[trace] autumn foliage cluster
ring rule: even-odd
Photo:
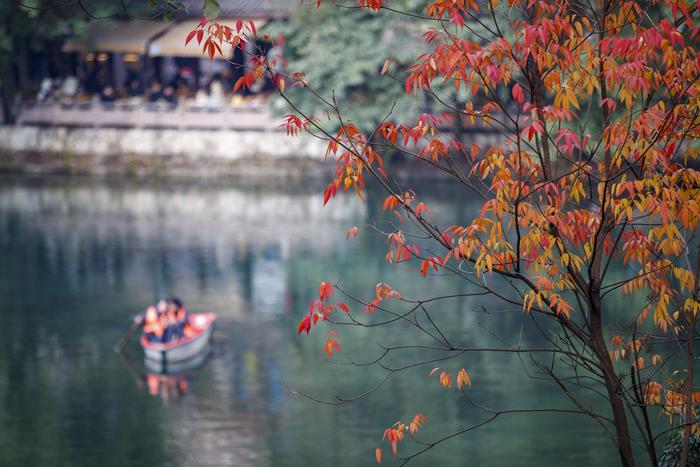
[[[551,353],[569,364],[564,370],[542,362],[538,369],[566,392],[580,380],[568,377],[566,371],[586,375],[584,391],[593,387],[605,400],[607,410],[598,412],[571,396],[572,410],[597,421],[611,436],[622,465],[659,464],[660,432],[676,429],[682,436],[679,465],[687,465],[690,440],[697,433],[696,339],[700,295],[699,270],[700,174],[698,167],[700,108],[699,4],[691,1],[563,0],[428,0],[421,11],[401,10],[399,1],[362,0],[345,8],[366,8],[378,14],[407,15],[421,24],[416,38],[429,48],[411,64],[395,64],[389,56],[376,79],[392,79],[416,100],[428,96],[438,104],[409,124],[397,124],[389,108],[386,119],[369,134],[345,119],[335,97],[318,94],[301,70],[286,70],[282,56],[250,55],[248,68],[236,87],[264,77],[273,81],[284,98],[286,86],[297,86],[315,94],[323,111],[315,115],[301,114],[292,101],[283,125],[291,136],[307,130],[328,141],[326,156],[337,161],[337,169],[323,194],[323,204],[346,191],[366,199],[366,182],[370,177],[387,192],[382,206],[398,227],[387,234],[387,262],[414,265],[417,277],[438,281],[445,275],[458,276],[477,293],[490,295],[559,330],[558,339],[548,338]],[[437,225],[419,191],[399,186],[383,159],[388,152],[397,153],[457,182],[484,202],[472,218],[455,225]],[[343,320],[361,325],[383,319],[407,319],[410,313],[396,315],[389,304],[415,305],[390,285],[380,282],[367,300],[337,301],[341,285],[325,282],[299,326],[300,334]],[[211,56],[220,50],[217,41],[239,45],[255,33],[246,22],[232,28],[204,21],[193,34]],[[416,437],[426,418],[419,414],[409,423],[399,422],[386,430],[383,437],[397,456],[399,442]],[[472,382],[468,372],[458,369],[435,369],[441,385],[467,391]],[[485,148],[466,139],[459,130],[470,127],[496,130],[500,142]],[[336,330],[322,344],[329,356],[340,351]],[[619,309],[620,297],[645,297],[638,308]],[[405,460],[441,444],[441,439],[416,443],[416,449]],[[445,353],[467,348],[443,336]],[[653,422],[661,412],[671,424],[660,428]],[[488,418],[519,411],[488,409]],[[431,245],[426,249],[411,241],[418,234]],[[334,122],[333,131],[319,121],[322,115]],[[376,450],[376,461],[382,462],[381,447]],[[355,226],[347,237],[358,235]]]

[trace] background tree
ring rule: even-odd
[[[62,17],[46,10],[48,5],[36,2],[26,5],[13,1],[0,3],[0,18],[5,19],[0,24],[0,88],[4,121],[12,121],[15,111],[15,103],[17,99],[26,89],[29,79],[29,52],[39,50],[49,41],[65,34],[67,25]]]
[[[395,113],[405,119],[416,118],[425,106],[425,102],[405,96],[400,85],[389,79],[376,79],[387,58],[391,58],[396,63],[409,64],[414,57],[428,48],[412,39],[426,28],[412,17],[392,15],[376,15],[364,9],[354,8],[350,5],[341,9],[332,5],[321,4],[318,8],[293,8],[288,19],[281,23],[272,23],[264,31],[279,42],[289,69],[304,72],[304,79],[315,85],[315,90],[329,100],[335,99],[344,108],[344,117],[367,131],[380,123],[395,102]],[[306,114],[319,116],[322,120],[327,109],[313,94],[291,90],[289,96]],[[404,0],[395,3],[408,11],[419,11],[416,0]],[[287,104],[282,100],[280,108],[286,111]]]
[[[85,32],[90,21],[107,21],[127,18],[169,18],[173,12],[185,8],[179,0],[122,1],[100,0],[69,1],[55,0],[8,0],[0,3],[0,77],[0,101],[5,121],[13,121],[16,115],[16,105],[22,97],[27,97],[33,90],[30,81],[30,53],[46,52],[54,68],[59,70],[66,66],[61,61],[60,50],[64,39],[72,35],[79,38]],[[203,10],[215,16],[219,10],[217,0],[202,0]]]
[[[290,135],[305,130],[328,141],[328,155],[338,160],[336,175],[324,192],[324,203],[350,188],[365,200],[367,175],[387,193],[382,206],[392,220],[388,228],[368,226],[387,238],[387,261],[411,268],[431,281],[460,280],[468,289],[458,294],[416,297],[385,282],[378,283],[369,298],[343,297],[343,285],[325,281],[297,329],[308,334],[321,323],[329,326],[322,346],[330,357],[341,351],[339,329],[348,326],[380,330],[406,323],[416,332],[400,344],[385,346],[373,362],[348,362],[356,366],[380,366],[390,378],[416,366],[434,367],[428,374],[447,389],[455,388],[467,404],[484,413],[483,421],[451,433],[424,438],[425,417],[420,412],[387,428],[383,438],[396,456],[400,442],[413,442],[404,462],[500,417],[529,412],[575,413],[592,419],[609,435],[622,465],[659,464],[658,439],[668,432],[680,432],[679,465],[688,465],[690,441],[697,428],[695,407],[700,399],[695,383],[697,314],[700,309],[700,243],[696,235],[700,213],[700,173],[693,166],[698,156],[699,79],[697,6],[683,1],[647,2],[600,0],[596,2],[461,0],[427,2],[422,14],[400,11],[392,1],[362,0],[356,5],[376,14],[402,14],[425,21],[428,30],[422,36],[431,49],[407,68],[408,76],[394,75],[408,94],[421,101],[427,94],[442,106],[406,125],[392,108],[371,132],[345,119],[343,106],[315,89],[317,84],[301,73],[285,71],[281,57],[251,57],[250,70],[237,84],[246,85],[265,73],[274,80],[283,98],[290,86],[300,87],[324,105],[337,124],[332,132],[290,99],[286,127]],[[481,351],[520,354],[525,372],[559,387],[571,401],[571,407],[487,407],[471,396],[470,387],[481,383],[468,371],[470,356]],[[524,346],[517,336],[497,336],[500,346],[475,348],[441,324],[440,302],[478,296],[494,296],[504,307],[492,311],[512,320],[525,314],[547,345],[538,349]],[[382,154],[389,150],[400,152],[451,178],[484,201],[472,219],[443,225],[416,191],[384,170]],[[212,57],[221,41],[237,42],[256,32],[252,24],[239,23],[233,27],[212,23],[199,26],[209,34],[198,39]],[[501,142],[483,147],[455,137],[453,115],[459,115],[459,125],[479,124],[499,131]],[[450,87],[470,97],[460,108],[445,98]],[[346,403],[372,392],[372,388],[354,398],[340,398],[333,403]],[[666,415],[671,427],[656,424],[659,413]],[[376,448],[376,460],[381,463],[384,450]],[[357,227],[350,227],[348,239],[357,235]],[[433,340],[427,346],[418,336]]]

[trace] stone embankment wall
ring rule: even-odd
[[[193,157],[204,156],[222,158],[232,160],[256,157],[275,158],[299,157],[304,158],[320,158],[325,152],[321,141],[305,137],[289,137],[282,131],[231,130],[161,129],[121,128],[85,128],[26,126],[2,126],[0,130],[0,148],[5,151],[18,152],[68,152],[98,156],[105,156],[126,154],[164,156],[173,156],[184,155]]]
[[[175,174],[180,173],[245,174],[251,171],[273,171],[277,169],[305,170],[311,166],[318,166],[326,149],[323,142],[305,135],[290,138],[279,130],[222,130],[186,129],[78,127],[42,126],[0,126],[0,169],[15,169],[33,172],[54,172],[61,171],[98,173],[119,171]]]
[[[267,126],[256,129],[236,128],[207,129],[185,128],[133,128],[39,125],[0,126],[0,171],[17,171],[35,173],[109,174],[182,176],[303,177],[330,173],[335,161],[324,162],[326,143],[305,133],[291,138],[278,128]],[[475,143],[483,148],[503,143],[499,134],[474,131],[462,135],[465,143]]]

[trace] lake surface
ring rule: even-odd
[[[339,280],[348,291],[361,298],[371,298],[376,283],[384,280],[410,298],[464,290],[459,282],[423,277],[413,268],[398,268],[385,262],[386,245],[382,238],[362,229],[357,239],[344,240],[349,227],[382,220],[375,203],[363,204],[351,196],[341,197],[328,208],[321,208],[321,189],[311,182],[285,186],[258,184],[112,181],[66,178],[43,178],[0,177],[0,466],[341,466],[374,465],[374,447],[384,447],[384,465],[398,464],[381,438],[383,428],[421,412],[429,419],[419,436],[427,442],[484,420],[487,416],[427,375],[433,365],[427,364],[393,375],[381,388],[350,404],[332,405],[317,403],[292,391],[331,401],[338,395],[350,399],[377,384],[387,373],[377,366],[358,367],[342,363],[371,361],[382,353],[379,345],[425,343],[406,323],[375,329],[341,328],[342,353],[329,362],[322,350],[325,325],[308,336],[296,335],[296,325],[316,296],[319,280]],[[614,451],[596,423],[577,415],[506,415],[479,429],[455,438],[414,461],[409,465],[538,466],[585,466],[616,465]],[[135,338],[122,358],[111,350],[135,314],[164,294],[178,294],[193,311],[214,311],[219,317],[211,354],[202,366],[164,377],[146,367]],[[570,407],[552,384],[530,380],[515,356],[471,353],[441,364],[452,372],[464,366],[471,372],[474,399],[493,408]],[[510,342],[538,343],[517,314],[482,313],[492,304],[474,298],[448,301],[430,310],[454,342],[477,347],[498,346],[494,333]],[[477,206],[449,187],[422,191],[433,214],[449,222],[468,219]],[[386,362],[396,366],[429,359],[431,355],[408,350]],[[417,447],[404,441],[398,453],[409,454]]]

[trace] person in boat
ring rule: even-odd
[[[142,313],[136,316],[134,320],[137,324],[145,326],[143,331],[149,342],[161,342],[164,336],[165,329],[163,325],[162,314],[159,309],[158,305],[151,305]]]
[[[189,319],[186,307],[178,298],[171,297],[159,300],[156,304],[148,307],[145,312],[140,314],[135,317],[134,321],[139,324],[143,324],[146,337],[150,342],[167,343],[175,339],[183,337],[186,333],[186,325]]]
[[[166,304],[166,324],[164,341],[169,342],[174,339],[176,340],[185,336],[185,328],[189,318],[187,310],[182,301],[175,297],[170,297],[165,300]]]

